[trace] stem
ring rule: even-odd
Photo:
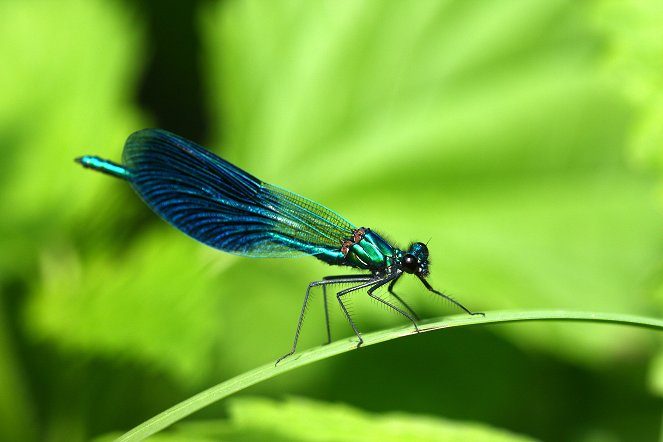
[[[308,364],[356,349],[356,339],[350,338],[314,348],[294,355],[284,360],[276,368],[273,361],[216,385],[181,402],[139,425],[116,440],[119,442],[130,442],[141,441],[193,413],[232,394],[283,373]],[[486,317],[465,315],[441,318],[426,321],[418,327],[421,333],[453,327],[531,321],[569,321],[620,324],[663,331],[663,321],[658,319],[631,315],[607,313],[560,311],[507,311],[486,313]],[[415,334],[412,325],[374,332],[364,335],[363,347]]]

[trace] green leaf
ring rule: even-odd
[[[136,70],[140,65],[140,30],[133,26],[128,14],[115,4],[103,1],[82,2],[70,0],[55,3],[35,0],[4,2],[0,4],[0,40],[12,43],[0,46],[0,58],[11,65],[11,69],[3,69],[0,75],[3,92],[0,96],[0,142],[6,147],[1,162],[3,172],[0,176],[0,234],[8,240],[0,261],[0,278],[36,265],[33,260],[43,248],[69,246],[63,238],[69,231],[76,231],[88,217],[85,208],[103,213],[105,206],[99,196],[104,180],[93,180],[74,165],[73,158],[91,150],[101,155],[118,151],[128,133],[140,123],[137,110],[131,105]]]
[[[169,375],[184,385],[196,384],[208,375],[217,339],[228,332],[217,319],[222,306],[212,276],[214,269],[209,264],[209,252],[173,229],[164,226],[143,233],[121,257],[107,253],[99,253],[81,263],[76,255],[45,255],[42,260],[43,284],[26,308],[26,316],[32,327],[32,337],[39,341],[57,337],[57,345],[66,352],[80,351],[141,364]],[[225,266],[234,261],[234,257],[226,255]],[[184,256],[189,265],[181,264]]]
[[[213,403],[258,383],[308,364],[356,349],[356,342],[353,338],[336,342],[293,355],[276,366],[272,363],[257,368],[208,389],[174,406],[140,425],[116,440],[120,442],[133,442],[142,440],[156,433],[189,415]],[[526,321],[582,321],[587,322],[623,324],[663,331],[663,320],[628,315],[587,312],[555,311],[531,311],[527,312],[488,312],[485,317],[466,315],[427,322],[420,326],[420,333],[456,327],[484,324],[493,324]],[[364,335],[364,347],[416,334],[411,327],[400,327]]]

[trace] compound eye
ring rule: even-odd
[[[411,254],[405,254],[403,257],[402,262],[402,266],[404,271],[411,274],[417,272],[419,265],[418,260]]]
[[[429,254],[429,251],[427,245],[423,243],[418,243],[419,246],[422,253],[423,254],[426,256],[430,255]]]

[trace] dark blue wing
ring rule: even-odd
[[[319,256],[329,262],[342,257],[340,250],[342,239],[352,238],[354,226],[339,215],[312,201],[272,185],[265,183],[192,142],[166,131],[157,129],[145,129],[130,135],[123,152],[123,163],[129,171],[129,179],[136,191],[147,204],[164,219],[193,238],[217,249],[236,254],[254,257],[290,257],[302,253]]]

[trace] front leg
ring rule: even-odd
[[[370,297],[386,305],[402,315],[411,321],[417,333],[419,333],[419,329],[416,323],[415,319],[402,310],[392,304],[386,300],[379,297],[373,294],[374,291],[380,287],[391,281],[389,288],[391,288],[395,282],[400,276],[398,273],[397,275],[390,277],[378,282],[370,288],[369,288],[367,292]]]
[[[375,277],[369,277],[364,283],[342,290],[337,293],[337,299],[348,321],[359,341],[356,348],[359,348],[363,343],[363,339],[360,333],[356,327],[345,305],[342,300],[343,296],[355,291],[365,288],[373,286],[380,283],[383,280]]]
[[[397,277],[392,280],[388,287],[388,291],[401,305],[405,307],[410,314],[415,320],[415,321],[419,321],[420,319],[419,317],[413,309],[398,295],[393,291],[393,288],[396,282],[398,281],[399,277]]]
[[[425,280],[423,276],[417,275],[420,280],[423,284],[428,290],[449,301],[463,310],[467,313],[473,316],[478,315],[485,316],[485,314],[481,312],[473,312],[468,309],[459,302],[455,300],[449,296],[442,293],[436,290]]]

